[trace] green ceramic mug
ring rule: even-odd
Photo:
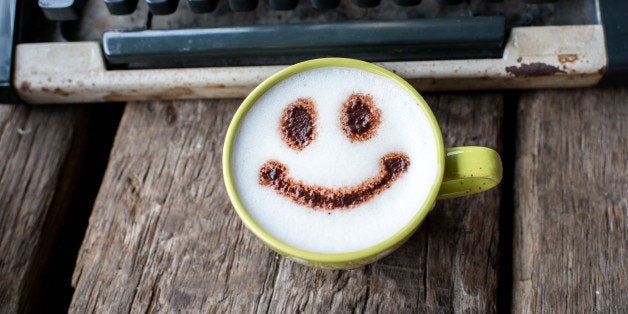
[[[353,59],[335,58],[325,58],[307,61],[290,66],[270,77],[253,90],[238,109],[227,131],[223,154],[223,172],[226,188],[232,204],[244,225],[264,243],[285,257],[302,264],[324,268],[341,269],[357,267],[371,263],[389,254],[405,242],[416,230],[434,204],[435,200],[469,195],[488,190],[501,182],[502,166],[499,155],[493,149],[470,146],[445,149],[438,124],[426,102],[414,88],[396,74],[373,64]],[[285,114],[279,118],[266,113],[271,124],[271,132],[284,132],[290,136],[296,134],[309,141],[317,132],[286,132],[286,107],[290,102],[297,103],[299,109],[310,108],[310,98],[297,98],[293,88],[289,88],[286,103],[276,102],[280,108],[274,109],[263,100],[276,97],[282,82],[291,77],[302,77],[326,69],[345,71],[359,70],[398,89],[419,108],[425,118],[429,142],[433,144],[434,159],[430,164],[414,163],[407,157],[392,159],[397,165],[407,163],[402,170],[389,168],[382,157],[380,177],[375,176],[363,185],[364,189],[352,188],[323,188],[318,185],[309,185],[296,179],[289,179],[285,167],[271,168],[256,161],[256,151],[268,153],[285,144],[271,139],[248,147],[244,139],[240,139],[244,124],[250,130],[252,121],[259,121],[259,116],[246,117],[250,112],[266,112],[261,110],[274,110]],[[284,227],[294,228],[298,234],[301,228],[316,235],[318,222],[306,223],[295,227],[292,218],[286,218],[281,227],[271,225],[274,220],[280,221],[285,216],[292,215],[296,208],[304,207],[304,214],[294,219],[307,219],[308,214],[322,221],[340,220],[351,211],[360,211],[362,207],[368,208],[377,206],[396,209],[397,205],[388,206],[384,193],[394,189],[402,190],[412,184],[410,172],[415,167],[425,167],[434,173],[427,181],[424,195],[413,204],[413,211],[402,223],[390,222],[400,226],[381,239],[358,249],[341,250],[313,249],[317,244],[308,245],[306,235],[300,241],[306,245],[297,244],[280,233]],[[311,127],[317,120],[317,112],[301,110],[301,115]],[[257,211],[257,207],[280,216],[268,220]],[[369,110],[368,122],[375,125],[377,108]],[[292,147],[295,152],[291,158],[300,158],[301,151],[302,147]],[[245,158],[237,155],[241,151],[252,151],[252,155]],[[331,195],[328,202],[316,203],[325,195]],[[252,178],[259,175],[258,179],[248,179],[241,169],[246,169]],[[337,199],[359,200],[348,205]],[[258,199],[249,199],[250,195],[263,195]],[[340,156],[345,159],[353,157],[350,153]],[[347,140],[343,145],[356,144]],[[331,218],[325,218],[320,212],[326,213]],[[252,110],[257,105],[265,108]],[[284,205],[293,209],[283,210]],[[296,109],[291,109],[290,114],[294,114]],[[363,93],[360,97],[371,97]],[[261,194],[249,192],[259,190]],[[388,121],[389,126],[397,123]],[[368,221],[369,217],[359,218]],[[241,175],[246,179],[237,179]],[[321,118],[325,117],[322,109]],[[286,172],[278,175],[280,170]],[[388,134],[382,131],[381,136]],[[316,170],[309,173],[320,173]],[[321,139],[326,138],[322,133]]]

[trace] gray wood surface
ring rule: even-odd
[[[88,121],[88,111],[75,107],[31,107],[0,104],[0,312],[15,313],[29,310],[40,297],[42,293],[51,293],[41,291],[53,243],[57,238],[67,217],[69,204],[76,190],[77,172],[80,168],[86,138],[84,134]]]
[[[622,313],[628,308],[628,162],[628,89],[593,89],[577,91],[542,91],[525,93],[519,105],[516,171],[515,176],[515,207],[513,270],[513,308],[515,313],[530,312],[544,312],[555,313],[570,312],[589,313],[593,312]]]
[[[161,311],[209,311],[260,312],[285,310],[324,311],[374,310],[399,311],[464,311],[495,312],[498,275],[498,222],[500,203],[499,189],[475,196],[440,202],[420,229],[401,249],[377,263],[357,269],[341,271],[320,270],[298,265],[275,254],[245,229],[230,205],[222,182],[221,155],[224,132],[240,100],[206,100],[202,101],[134,103],[127,105],[112,151],[111,157],[79,256],[73,280],[76,289],[70,311],[126,312]],[[485,145],[500,149],[503,102],[501,95],[433,95],[428,97],[442,126],[446,145]]]

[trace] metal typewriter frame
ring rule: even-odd
[[[72,43],[23,44],[17,46],[16,55],[15,82],[20,98],[29,103],[70,103],[165,99],[224,98],[245,97],[258,83],[286,66],[267,66],[210,68],[115,70],[107,70],[99,43],[94,42]],[[407,80],[419,91],[540,88],[566,88],[589,87],[598,84],[602,78],[607,62],[604,46],[604,36],[602,25],[535,27],[513,28],[502,58],[492,59],[395,62],[385,62],[380,65],[396,73]]]
[[[624,84],[627,63],[626,48],[627,21],[620,14],[628,7],[628,3],[612,0],[603,4],[616,9],[603,19],[603,24],[585,25],[528,27],[515,27],[510,30],[501,58],[449,60],[375,62],[405,78],[419,91],[509,89],[554,88],[577,88],[594,86],[604,81],[616,84]],[[30,104],[105,102],[137,100],[220,98],[244,97],[263,80],[288,65],[271,65],[236,67],[209,67],[146,69],[113,69],[106,64],[102,48],[98,42],[56,42],[52,43],[27,43],[15,45],[12,84],[20,100]]]

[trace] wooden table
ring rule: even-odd
[[[375,264],[351,270],[334,271],[309,268],[293,263],[268,249],[243,227],[228,201],[221,176],[221,150],[225,130],[240,100],[160,101],[117,105],[33,107],[1,105],[0,115],[0,312],[68,308],[72,312],[182,312],[365,312],[543,312],[622,312],[628,309],[628,176],[628,88],[582,90],[433,94],[425,95],[443,129],[446,145],[483,145],[496,148],[504,158],[505,178],[499,188],[483,194],[439,202],[418,231],[402,248]]]

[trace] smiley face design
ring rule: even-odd
[[[293,246],[314,252],[343,252],[359,250],[382,242],[407,226],[408,222],[425,213],[422,206],[440,175],[436,165],[440,157],[437,141],[439,135],[433,125],[425,108],[418,97],[399,84],[383,76],[362,70],[343,67],[324,67],[305,71],[283,79],[265,90],[252,100],[237,125],[229,160],[236,195],[242,206],[259,227],[273,237]]]
[[[297,179],[290,177],[287,165],[277,160],[269,160],[264,163],[259,172],[259,183],[275,190],[279,194],[286,197],[299,204],[313,208],[330,210],[351,208],[366,202],[391,186],[410,166],[409,156],[402,152],[391,152],[381,157],[379,172],[370,178],[354,186],[348,187],[332,188],[316,185],[309,185]],[[282,136],[282,141],[295,151],[302,151],[316,139],[318,119],[315,102],[310,98],[299,98],[286,107],[281,117],[279,130]],[[364,142],[376,135],[381,117],[381,112],[376,106],[372,97],[368,94],[352,93],[344,103],[340,112],[339,124],[345,136],[352,142]]]

